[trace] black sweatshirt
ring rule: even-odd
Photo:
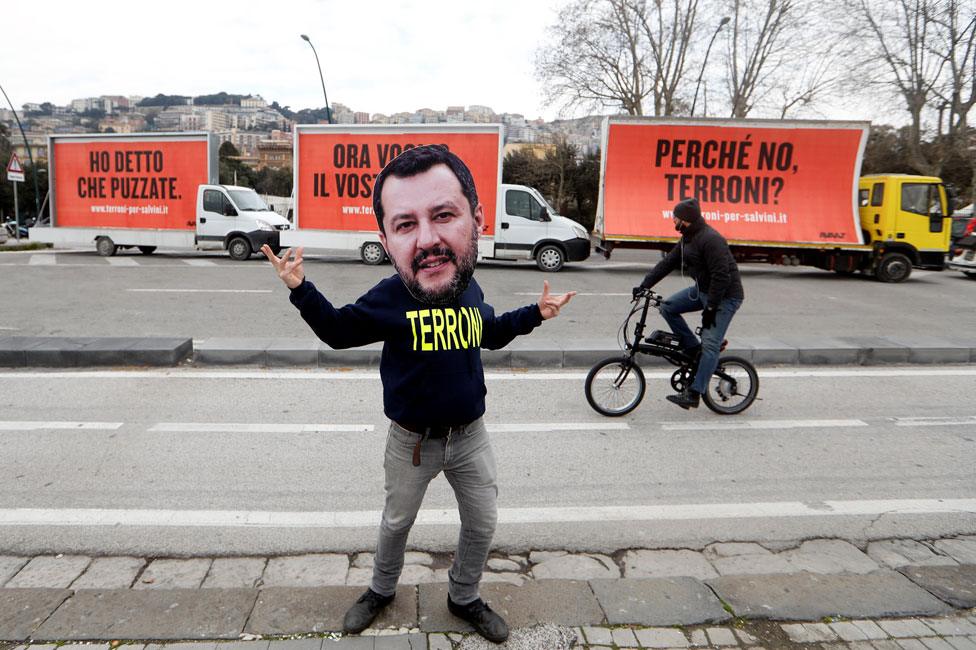
[[[384,413],[392,420],[412,426],[452,426],[470,423],[484,414],[486,392],[480,348],[497,349],[504,347],[518,335],[529,333],[543,321],[538,305],[530,305],[496,316],[492,307],[484,302],[483,292],[474,278],[456,302],[448,305],[431,305],[415,300],[397,274],[380,282],[354,303],[337,309],[307,280],[291,291],[290,299],[317,336],[335,350],[384,341],[380,370],[384,394]]]
[[[683,264],[688,273],[696,279],[699,291],[708,296],[708,306],[715,309],[724,298],[744,299],[744,293],[737,265],[726,241],[722,235],[701,220],[687,227],[678,244],[647,274],[640,286],[647,288],[652,287],[671,272]]]

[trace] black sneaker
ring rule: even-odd
[[[448,596],[448,609],[454,615],[471,624],[482,637],[494,643],[502,643],[509,637],[509,629],[503,618],[495,612],[480,598],[466,605],[459,605],[455,603]]]
[[[689,389],[675,395],[671,395],[667,396],[667,400],[685,409],[696,408],[700,405],[700,394],[693,390]]]
[[[368,627],[382,610],[394,600],[394,595],[388,596],[382,596],[368,588],[367,590],[345,614],[343,625],[343,631],[347,633],[359,633]]]

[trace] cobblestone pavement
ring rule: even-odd
[[[820,575],[863,575],[885,570],[905,570],[909,567],[949,567],[976,564],[976,535],[948,539],[916,540],[896,539],[873,541],[861,548],[844,540],[820,539],[769,548],[757,543],[716,543],[701,549],[625,549],[609,555],[558,551],[537,551],[515,554],[494,553],[488,561],[483,582],[501,582],[520,586],[529,581],[548,579],[583,580],[597,579],[690,577],[703,580],[732,576],[809,573]],[[372,572],[373,554],[367,553],[350,554],[314,554],[280,557],[171,558],[93,557],[65,554],[31,557],[0,555],[0,588],[125,589],[167,589],[350,586],[367,586]],[[401,584],[418,584],[446,582],[452,555],[412,551],[407,553]]]
[[[859,546],[843,540],[821,539],[773,546],[742,542],[713,544],[701,549],[627,549],[609,554],[538,551],[511,554],[495,553],[489,560],[481,590],[484,598],[509,621],[514,631],[505,648],[574,648],[851,648],[857,650],[976,650],[976,535],[943,539],[874,541]],[[121,644],[128,650],[327,650],[331,648],[471,649],[492,647],[447,612],[444,603],[450,555],[410,551],[396,600],[364,635],[340,636],[341,616],[369,581],[374,557],[370,553],[256,557],[186,558],[97,557],[68,554],[28,557],[0,555],[0,649],[109,648]],[[135,641],[157,641],[149,647]]]
[[[780,648],[875,650],[976,650],[976,612],[971,611],[948,617],[842,620],[827,620],[815,623],[750,622],[742,621],[723,626],[653,627],[617,626],[558,627],[544,624],[514,630],[508,642],[500,646],[493,645],[472,634],[448,633],[422,633],[416,629],[369,630],[363,635],[344,636],[337,634],[276,639],[254,639],[241,635],[245,640],[221,642],[181,642],[162,644],[147,644],[118,641],[107,643],[27,644],[0,643],[0,650],[176,650],[470,650],[486,648],[515,648],[527,650],[555,650],[574,648],[597,650],[624,649],[668,649],[769,650]]]

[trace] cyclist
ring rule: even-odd
[[[676,268],[686,269],[695,280],[695,285],[675,293],[662,303],[660,313],[675,334],[680,337],[682,346],[688,354],[700,357],[695,377],[691,385],[683,392],[667,396],[668,400],[685,409],[698,408],[700,401],[700,395],[706,391],[709,380],[718,364],[720,348],[732,318],[743,302],[744,294],[739,271],[725,238],[705,222],[697,198],[680,201],[673,210],[675,229],[682,234],[679,242],[645,277],[639,286],[634,288],[635,297],[642,290],[651,288]],[[682,314],[702,310],[701,341],[690,330]]]

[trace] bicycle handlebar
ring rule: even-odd
[[[652,305],[657,306],[664,300],[663,296],[655,292],[649,288],[641,288],[633,292],[632,302],[636,302],[641,299],[645,299],[652,303]]]

